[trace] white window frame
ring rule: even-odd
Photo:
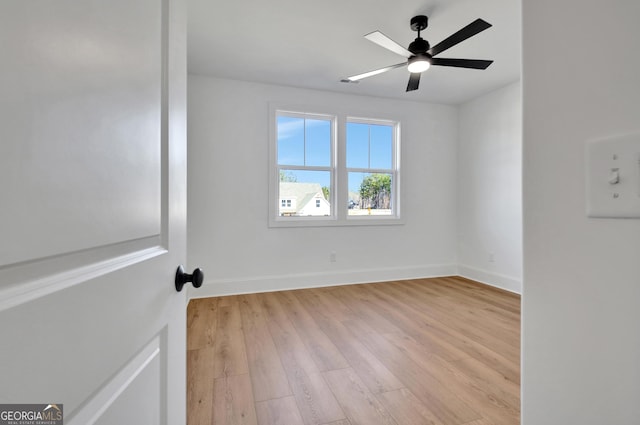
[[[268,200],[269,227],[309,227],[397,225],[405,224],[401,214],[401,171],[400,164],[401,120],[372,111],[361,112],[344,110],[337,107],[320,107],[269,103],[269,155]],[[348,216],[348,172],[346,166],[346,122],[390,125],[394,125],[392,188],[392,207],[393,214],[384,216],[378,215]],[[282,114],[286,116],[327,119],[332,119],[331,163],[331,167],[299,166],[280,166],[278,162],[277,139],[277,117]],[[280,169],[294,169],[324,171],[330,169],[331,175],[330,198],[331,212],[330,216],[292,216],[280,217],[279,212],[280,198],[279,193]],[[376,169],[366,169],[365,172],[376,172]],[[388,169],[379,172],[389,173]],[[352,171],[360,169],[349,169]]]

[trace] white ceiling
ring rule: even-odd
[[[459,104],[519,79],[521,55],[521,19],[520,0],[230,0],[188,0],[189,9],[188,42],[188,65],[190,73],[290,86],[428,102]],[[438,57],[489,59],[496,61],[485,71],[434,66],[422,75],[419,91],[405,93],[409,73],[404,67],[362,80],[357,84],[340,83],[342,78],[405,61],[401,57],[363,38],[365,34],[378,30],[406,48],[417,35],[409,27],[410,18],[419,14],[429,15],[429,27],[421,34],[432,46],[478,18],[488,21],[493,27],[442,53]]]

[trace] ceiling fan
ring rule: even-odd
[[[412,18],[409,25],[413,31],[417,31],[418,36],[406,49],[379,31],[375,31],[364,36],[367,39],[407,59],[407,61],[364,73],[348,77],[342,82],[357,82],[362,79],[389,71],[396,68],[407,66],[410,76],[406,91],[412,91],[418,89],[421,73],[427,70],[432,65],[477,69],[485,69],[494,61],[488,60],[441,58],[435,56],[444,51],[477,34],[493,26],[479,18],[431,48],[429,42],[420,37],[420,32],[428,27],[428,16],[420,15]]]

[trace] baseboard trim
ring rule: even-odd
[[[361,270],[352,270],[298,274],[241,278],[213,280],[206,280],[200,288],[196,289],[189,287],[188,298],[201,298],[252,293],[268,292],[319,287],[400,280],[435,277],[449,276],[458,274],[458,266],[454,264],[385,268]]]
[[[473,267],[462,265],[458,265],[458,275],[494,287],[518,294],[522,294],[522,280],[512,277]]]

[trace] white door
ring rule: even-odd
[[[183,424],[185,420],[185,291],[177,293],[173,283],[176,266],[185,263],[186,175],[186,12],[183,0],[21,0],[0,2],[0,403],[63,404],[64,424]]]

